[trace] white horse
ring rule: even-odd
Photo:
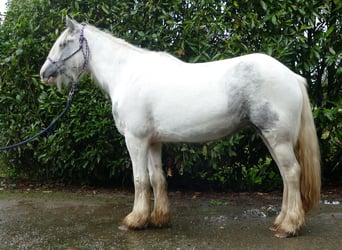
[[[40,71],[43,82],[55,83],[59,86],[70,81],[77,81],[84,71],[89,71],[99,84],[110,96],[112,103],[112,111],[117,128],[124,137],[132,161],[135,192],[133,211],[126,216],[122,223],[121,229],[140,229],[149,226],[162,227],[170,224],[171,216],[166,184],[161,161],[161,143],[166,142],[200,142],[217,139],[229,135],[247,125],[254,126],[267,146],[280,171],[284,185],[281,211],[271,228],[277,237],[288,237],[297,235],[304,222],[305,213],[318,204],[320,197],[320,164],[319,147],[307,92],[305,79],[291,71],[281,63],[270,57],[262,54],[253,54],[225,60],[197,64],[185,63],[166,53],[149,51],[137,47],[89,25],[82,25],[67,17],[67,29],[62,33],[53,46],[46,61]],[[155,205],[151,209],[150,190],[152,185]]]

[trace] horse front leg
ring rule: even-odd
[[[133,173],[135,193],[133,209],[131,213],[124,218],[123,223],[119,228],[123,230],[132,229],[142,229],[146,227],[149,223],[151,210],[150,207],[150,185],[147,166],[148,159],[147,155],[148,149],[148,140],[143,139],[132,136],[126,135],[125,138],[127,147],[131,158],[133,169]]]
[[[152,186],[154,195],[154,207],[151,215],[150,226],[155,227],[162,227],[170,225],[171,217],[170,206],[167,193],[167,185],[165,177],[162,169],[161,154],[161,143],[156,143],[149,146],[148,157],[148,167],[150,179],[150,182]]]

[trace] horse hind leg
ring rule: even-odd
[[[157,143],[149,145],[148,160],[148,167],[151,185],[152,185],[154,197],[154,207],[152,212],[150,222],[148,226],[161,228],[159,227],[169,226],[171,222],[171,215],[169,202],[167,194],[167,185],[165,177],[162,169],[161,156],[161,143]]]
[[[267,133],[263,133],[263,138],[277,164],[283,179],[284,187],[282,206],[280,214],[277,217],[271,230],[276,232],[275,235],[282,238],[289,237],[297,235],[299,231],[304,224],[305,213],[302,204],[300,189],[300,178],[301,170],[299,165],[295,156],[293,145],[290,139],[284,139],[291,137],[282,135],[276,135],[269,132]]]
[[[269,229],[274,232],[277,232],[279,226],[284,219],[286,215],[287,208],[288,194],[288,190],[287,183],[284,181],[283,180],[283,193],[281,209],[280,213],[278,215],[275,220],[273,224]],[[269,144],[267,140],[266,140],[264,136],[261,136],[264,142],[268,148],[270,153],[271,154],[274,161],[276,162],[277,166],[281,166],[280,165],[274,152],[273,153],[273,149]],[[283,168],[278,168],[280,172],[282,179],[284,180],[285,177],[284,178]]]

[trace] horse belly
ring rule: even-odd
[[[182,128],[175,126],[170,126],[160,129],[156,131],[156,140],[163,142],[187,142],[191,143],[196,142],[202,142],[220,139],[225,136],[229,135],[235,131],[238,127],[231,126],[227,126],[227,123],[221,122],[223,123],[215,122],[214,123],[188,124],[184,123],[184,124],[178,123]]]
[[[241,118],[238,112],[234,112],[229,109],[226,99],[221,98],[213,98],[209,104],[207,99],[196,103],[188,102],[169,105],[168,108],[165,107],[164,111],[160,110],[154,117],[155,134],[157,135],[158,140],[165,142],[200,142],[214,140],[221,138],[230,134],[242,126]]]

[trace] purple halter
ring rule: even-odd
[[[81,31],[79,39],[79,48],[73,52],[73,53],[68,56],[64,58],[59,60],[55,60],[49,57],[46,58],[51,62],[51,63],[56,65],[58,70],[59,70],[59,73],[63,74],[69,78],[69,79],[73,80],[73,78],[65,73],[62,69],[61,71],[61,66],[68,60],[81,51],[83,56],[84,60],[81,70],[77,78],[78,79],[85,70],[85,69],[88,64],[90,51],[89,50],[88,42],[84,35],[85,24],[84,26],[83,24]]]

